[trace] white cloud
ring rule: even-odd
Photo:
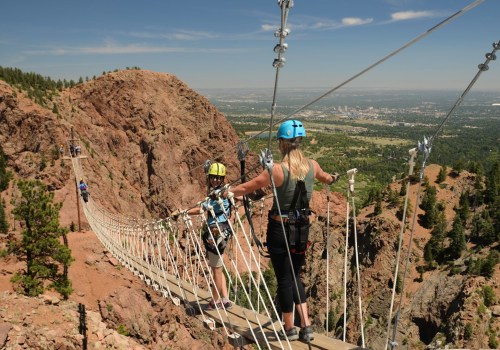
[[[267,24],[263,24],[262,26],[261,24],[261,30],[265,32],[274,31],[278,28],[277,27],[276,25]]]
[[[138,38],[153,39],[163,39],[185,41],[193,40],[210,39],[215,38],[218,36],[209,32],[197,31],[185,30],[179,29],[181,30],[176,30],[171,33],[151,32],[132,32],[128,33],[129,36]]]
[[[361,25],[368,24],[373,22],[373,18],[365,18],[365,19],[353,17],[347,17],[342,19],[342,24],[345,26],[356,26]]]
[[[434,12],[430,11],[404,11],[402,12],[398,12],[391,14],[391,16],[392,20],[397,21],[408,20],[420,18],[426,18],[435,17],[436,15]]]
[[[97,55],[124,54],[162,53],[239,53],[248,51],[248,49],[218,48],[213,48],[209,49],[205,48],[179,47],[157,46],[136,45],[133,44],[129,45],[107,45],[91,47],[80,47],[58,48],[43,50],[36,50],[25,52],[28,54],[33,54],[38,55],[42,54],[47,55],[78,55],[82,54]]]

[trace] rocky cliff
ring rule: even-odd
[[[16,88],[0,81],[0,142],[16,177],[42,179],[54,193],[56,200],[62,201],[61,224],[66,227],[75,221],[75,183],[69,161],[58,154],[59,145],[64,145],[66,154],[69,143],[79,143],[86,158],[82,162],[92,196],[101,205],[114,212],[137,217],[163,217],[176,208],[189,206],[201,199],[206,190],[203,162],[217,155],[229,167],[228,181],[239,177],[236,153],[237,135],[224,116],[203,97],[171,75],[138,70],[125,70],[105,75],[54,95],[46,108],[37,105]],[[127,347],[155,349],[159,346],[176,344],[181,348],[220,348],[227,345],[223,339],[207,340],[207,334],[167,302],[151,296],[144,286],[126,271],[119,269],[97,243],[90,248],[84,244],[91,240],[87,235],[85,240],[74,240],[72,250],[80,252],[71,270],[76,290],[69,301],[86,303],[97,320],[92,332],[95,342],[122,342],[115,330],[125,330],[132,337]],[[448,267],[425,272],[421,281],[415,267],[423,258],[423,248],[430,237],[429,231],[418,225],[412,243],[411,263],[404,293],[397,296],[396,303],[402,297],[402,309],[397,339],[411,348],[452,344],[456,347],[487,347],[488,330],[499,328],[498,304],[478,313],[483,302],[479,290],[489,284],[499,296],[499,266],[491,280],[465,274],[465,261],[458,261],[456,267],[461,273],[451,273]],[[396,209],[384,203],[384,214],[375,217],[371,206],[360,210],[357,225],[365,334],[368,344],[375,349],[383,348],[393,281],[394,265],[401,224],[395,214]],[[327,201],[325,192],[315,192],[311,206],[318,214],[311,236],[314,244],[307,256],[305,279],[315,326],[319,330],[324,326],[326,315],[326,262],[325,257]],[[343,315],[343,279],[346,201],[342,194],[333,193],[329,207],[333,215],[329,227],[330,309],[332,313],[332,333],[340,337]],[[31,318],[48,303],[75,324],[75,304],[54,305],[46,300],[31,301],[10,293],[3,293],[1,304],[35,303],[15,318],[9,308],[0,309],[0,347],[3,340],[8,348],[30,344],[46,329],[53,330],[58,324],[46,324],[40,329],[31,328]],[[354,240],[350,235],[348,251],[349,274],[348,279],[348,339],[352,344],[360,341],[357,288],[354,253]],[[437,193],[446,204],[449,223],[462,189],[473,185],[472,174],[448,178],[446,186]],[[2,258],[1,289],[10,291],[9,277],[20,263]],[[432,182],[436,177],[439,167],[430,165],[428,176]],[[1,195],[7,202],[15,191],[12,187]],[[472,336],[464,337],[467,322],[472,325]],[[414,184],[410,203],[415,203],[416,188]],[[251,155],[249,168],[256,164],[256,157]],[[53,334],[51,346],[55,344],[60,334]],[[403,242],[406,248],[410,241],[407,233]],[[112,275],[113,279],[103,282],[104,277]]]

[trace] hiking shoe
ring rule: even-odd
[[[308,343],[314,339],[314,336],[312,327],[309,325],[310,326],[306,326],[300,329],[299,334],[299,339]]]
[[[216,309],[215,301],[211,300],[205,309],[207,311],[211,311]],[[217,308],[221,308],[222,307],[221,303],[217,303]]]
[[[289,341],[291,341],[299,339],[299,335],[295,327],[293,327],[290,329],[285,331],[285,333],[284,334],[283,329],[278,332],[278,335],[281,340],[286,340],[287,337]],[[286,333],[286,338],[285,336]]]
[[[225,308],[227,310],[231,309],[233,307],[233,303],[232,302],[228,300],[229,301],[223,302],[224,309]]]
[[[224,303],[220,301],[216,303],[212,300],[208,305],[205,310],[210,311],[217,309],[223,309],[225,308],[227,310],[231,309],[233,307],[233,303],[230,301],[229,300],[225,302]]]

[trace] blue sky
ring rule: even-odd
[[[185,1],[157,0],[129,1],[94,0],[78,1],[61,0],[37,1],[16,0],[3,2],[0,26],[0,65],[34,72],[56,79],[74,79],[97,76],[106,71],[135,66],[154,71],[174,74],[193,88],[270,88],[274,86],[275,72],[272,63],[277,54],[272,51],[279,40],[273,35],[280,22],[280,9],[276,0],[237,0]],[[447,17],[475,1],[473,0],[295,0],[287,20],[291,32],[286,41],[290,47],[284,56],[287,61],[279,76],[279,87],[334,87],[439,23]],[[484,2],[352,82],[349,87],[414,89],[429,88],[464,90],[477,72],[477,65],[484,62],[486,52],[492,52],[492,43],[500,40],[500,0],[484,0]],[[482,74],[473,90],[500,90],[500,58],[490,63],[490,70]]]

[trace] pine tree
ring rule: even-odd
[[[2,147],[0,146],[0,192],[5,190],[8,186],[11,176],[11,175],[7,170],[7,160]]]
[[[442,257],[444,241],[446,233],[446,221],[445,217],[444,212],[440,211],[437,216],[436,220],[436,224],[431,232],[432,237],[427,243],[424,249],[424,258],[428,263],[432,263],[432,261],[440,261]]]
[[[26,271],[18,272],[11,280],[19,290],[30,296],[35,296],[44,292],[46,280],[50,282],[48,287],[53,288],[66,298],[72,292],[71,283],[60,269],[69,266],[72,261],[71,252],[68,248],[61,244],[59,238],[65,233],[65,229],[59,226],[59,213],[62,203],[53,203],[54,192],[46,192],[46,186],[38,180],[21,180],[17,184],[20,193],[19,197],[12,200],[14,206],[13,213],[15,218],[23,222],[25,228],[22,233],[22,240],[11,245],[11,252],[26,261]]]
[[[446,180],[447,172],[447,168],[446,166],[442,166],[440,170],[436,181],[438,184],[441,183]]]
[[[436,207],[437,199],[437,192],[435,186],[431,186],[426,189],[425,195],[420,206],[425,212],[422,218],[422,225],[426,228],[432,228],[436,222],[438,211]]]
[[[7,218],[5,213],[4,204],[4,200],[3,200],[0,195],[0,233],[7,234],[8,232],[9,225],[8,224]]]
[[[457,176],[464,170],[465,166],[465,162],[463,158],[459,158],[461,159],[456,160],[454,164],[453,163],[454,172],[455,172]]]
[[[376,200],[374,208],[374,215],[377,216],[381,214],[382,212],[382,201],[381,196],[380,196],[376,198]]]
[[[401,188],[399,194],[401,196],[406,196],[407,188],[407,180],[403,180],[401,184]]]
[[[485,202],[488,203],[494,203],[496,199],[500,196],[500,163],[496,162],[493,166],[486,179]]]
[[[464,232],[464,228],[461,220],[457,214],[454,220],[452,229],[449,234],[451,241],[449,248],[449,259],[456,259],[460,257],[462,252],[466,247],[466,244]]]
[[[459,201],[459,207],[456,211],[458,216],[459,216],[462,221],[462,224],[465,225],[469,216],[469,209],[470,211],[469,202],[469,193],[470,192],[466,191],[461,194]]]

